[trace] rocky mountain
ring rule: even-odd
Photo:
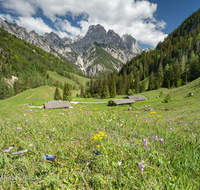
[[[67,37],[61,38],[53,32],[49,33],[45,33],[44,36],[40,36],[33,31],[29,32],[26,28],[21,27],[16,24],[9,23],[0,18],[0,27],[2,27],[10,33],[16,35],[16,36],[29,42],[58,57],[59,57],[58,53],[68,58],[72,62],[74,63],[89,76],[94,75],[99,72],[106,70],[110,71],[115,70],[119,71],[123,64],[132,59],[133,57],[142,52],[142,48],[138,45],[136,40],[130,35],[126,34],[121,37],[116,33],[112,30],[106,31],[103,26],[99,25],[91,25],[88,30],[85,36],[78,36],[75,38]]]

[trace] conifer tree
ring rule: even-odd
[[[71,96],[71,92],[70,85],[69,84],[65,82],[63,92],[63,100],[67,100],[67,97],[70,96]]]
[[[148,86],[149,91],[153,90],[155,88],[154,81],[154,75],[152,70],[149,80],[149,88]]]
[[[116,97],[116,85],[114,80],[114,76],[111,77],[110,86],[110,97],[112,98]]]
[[[160,62],[157,72],[158,84],[157,88],[160,88],[162,86],[164,77],[163,68],[162,63]]]
[[[118,95],[123,95],[124,93],[124,88],[123,79],[122,75],[120,75],[118,80],[117,89]]]
[[[98,95],[101,96],[103,89],[103,80],[101,76],[100,79],[98,81],[98,89],[97,92],[98,90]]]
[[[108,98],[110,96],[109,93],[108,82],[109,81],[105,80],[103,82],[103,90],[101,96],[101,98],[105,99],[103,98]]]
[[[15,95],[21,92],[20,87],[19,80],[15,80],[13,85],[14,89]]]
[[[134,86],[135,92],[137,95],[139,92],[139,76],[138,74],[135,78]]]
[[[61,98],[60,93],[58,87],[56,87],[54,95],[54,100],[60,100]]]
[[[179,85],[178,83],[181,77],[181,68],[177,59],[174,66],[174,82],[176,87],[180,86]]]
[[[82,84],[81,87],[81,91],[80,96],[83,97],[84,97],[84,89]]]
[[[142,85],[142,92],[145,92],[146,88],[145,84],[145,80],[143,80]]]

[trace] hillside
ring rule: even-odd
[[[165,87],[169,88],[174,87],[178,87],[187,83],[188,82],[198,78],[200,75],[200,45],[199,47],[200,39],[200,9],[188,18],[176,29],[170,34],[166,37],[164,41],[159,43],[155,49],[148,52],[143,52],[139,55],[135,57],[130,61],[127,62],[118,73],[122,75],[126,72],[127,75],[131,75],[133,79],[138,75],[140,81],[146,78],[151,76],[149,90],[157,89],[161,87]]]
[[[66,58],[61,56],[62,60],[47,52],[34,45],[27,42],[13,35],[2,29],[0,29],[0,39],[1,37],[0,46],[0,99],[4,99],[10,97],[23,91],[30,88],[34,88],[48,84],[49,85],[55,85],[55,81],[51,80],[47,72],[49,70],[53,72],[54,71],[58,73],[63,75],[68,72],[69,73],[79,74],[84,76],[82,72],[78,68],[78,67],[71,62]],[[18,80],[14,81],[10,84],[6,83],[4,79],[10,80],[13,76],[17,77]]]

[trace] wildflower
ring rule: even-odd
[[[161,115],[157,115],[158,118],[162,118],[162,116]]]
[[[159,141],[163,143],[164,141],[164,139],[163,138],[159,138]]]
[[[48,154],[45,156],[43,156],[44,159],[52,161],[55,161],[55,157],[52,155],[48,155]]]
[[[26,114],[23,115],[26,117]]]
[[[182,123],[182,121],[178,121],[178,123]]]
[[[47,138],[50,139],[49,135]]]
[[[23,128],[21,127],[17,127],[18,130],[21,130]]]
[[[69,113],[69,111],[67,114],[68,117]]]
[[[102,153],[99,151],[93,151],[94,154],[99,155]]]
[[[97,127],[98,133],[101,131],[98,125]]]
[[[82,111],[82,109],[79,110]]]
[[[173,131],[173,128],[170,128],[171,131]]]
[[[20,114],[18,117],[19,118],[21,118]]]
[[[155,111],[154,111],[149,113],[152,115],[156,113]]]
[[[137,112],[137,114],[140,114],[140,112]]]
[[[132,113],[129,114],[132,115]]]
[[[40,130],[38,133],[39,134],[41,134]]]
[[[9,149],[5,149],[1,152],[8,153],[12,150],[10,149],[13,149],[13,147],[11,147],[7,148]]]
[[[143,143],[142,144],[145,148],[149,148],[145,145],[147,145],[147,139],[144,139]]]
[[[87,111],[87,114],[89,114],[89,111]]]
[[[197,124],[199,122],[194,122]]]
[[[28,151],[27,148],[26,150],[22,150],[15,153],[12,153],[12,155],[16,155],[23,154],[23,153]]]
[[[123,162],[117,162],[120,167],[122,163]]]
[[[144,166],[141,164],[145,161],[140,160],[142,161],[139,163],[139,167],[142,172],[144,167]]]
[[[186,125],[188,124],[184,123],[185,126],[188,126]]]
[[[156,140],[156,138],[158,138],[157,134],[156,136],[152,137],[152,140]]]
[[[63,112],[67,111],[65,110],[64,108]]]
[[[100,145],[97,145],[97,148],[100,148]]]
[[[194,134],[192,132],[192,136],[195,138]]]
[[[27,124],[28,120],[26,120],[25,125]]]

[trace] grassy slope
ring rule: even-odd
[[[55,72],[50,71],[46,72],[48,73],[50,77],[57,81],[62,82],[64,84],[66,82],[73,85],[76,84],[78,87],[78,84],[74,81],[66,77],[64,77]],[[78,81],[83,84],[84,84],[88,81],[90,81],[90,79],[88,78],[83,77],[73,73],[69,73],[75,77],[73,78],[78,78]]]

